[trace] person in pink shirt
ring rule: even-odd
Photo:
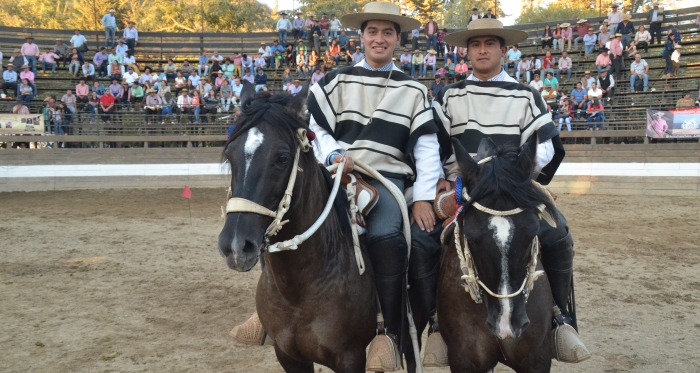
[[[468,76],[468,72],[469,70],[468,66],[465,62],[465,58],[460,58],[458,63],[455,67],[455,79],[458,81],[464,80]]]
[[[597,66],[598,74],[600,76],[602,70],[606,70],[606,71],[610,72],[612,63],[608,53],[608,49],[603,47],[602,49],[601,47],[601,52],[596,59],[595,65]]]
[[[612,69],[611,73],[615,73],[615,79],[620,81],[623,67],[623,48],[621,42],[622,34],[616,33],[614,39],[612,39],[610,47],[610,57],[612,64]]]
[[[229,59],[233,62],[234,68],[234,74],[232,74],[236,77],[241,77],[242,75],[242,56],[239,52],[233,56]]]
[[[42,67],[42,73],[44,73],[47,68],[51,68],[51,73],[55,75],[56,61],[61,57],[50,50],[52,48],[46,47],[44,53],[38,58],[41,63]]]
[[[29,71],[29,66],[27,65],[22,65],[22,67],[23,71],[19,74],[20,81],[23,79],[27,79],[30,84],[32,87],[34,92],[34,96],[37,96],[37,89],[34,79],[35,81],[35,74],[31,71]]]
[[[320,66],[317,65],[314,72],[311,76],[311,86],[319,82],[325,75],[321,70]]]
[[[577,36],[574,40],[574,49],[578,50],[579,43],[583,43],[583,39],[587,34],[588,30],[591,29],[591,24],[586,21],[588,20],[584,19],[580,19],[577,23],[576,29],[577,31]]]
[[[218,74],[217,78],[215,80],[215,91],[217,91],[218,92],[226,79],[223,74],[223,71],[220,71],[216,74]]]
[[[35,76],[37,72],[36,66],[38,57],[40,52],[38,46],[33,42],[34,38],[30,36],[26,37],[27,42],[23,44],[20,50],[21,54],[25,57]]]
[[[75,94],[77,98],[77,106],[78,112],[82,112],[89,100],[90,87],[85,83],[85,79],[81,78],[79,84],[75,88]]]
[[[568,45],[566,50],[571,51],[571,46],[573,38],[573,30],[570,26],[570,23],[562,23],[561,26],[562,30],[561,34],[560,49],[564,51],[564,44],[567,43]]]

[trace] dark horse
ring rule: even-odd
[[[468,244],[479,279],[483,284],[478,287],[483,304],[477,304],[463,286],[462,273],[455,243],[454,231],[447,234],[437,292],[437,307],[441,333],[448,347],[448,361],[452,372],[488,372],[500,362],[519,372],[548,372],[551,367],[552,296],[546,276],[539,277],[529,295],[526,291],[508,298],[499,299],[480,289],[486,287],[498,295],[515,294],[523,285],[532,256],[531,246],[539,230],[540,220],[538,206],[544,205],[547,211],[555,212],[553,203],[543,190],[531,182],[537,142],[536,135],[520,148],[507,144],[498,149],[490,139],[483,139],[476,158],[496,157],[479,165],[457,141],[453,140],[456,158],[461,170],[463,182],[471,200],[463,201],[464,207],[457,220],[462,242]],[[501,216],[477,209],[476,203],[489,209],[507,212],[519,208],[524,211]]]
[[[270,253],[266,251],[266,230],[274,218],[248,212],[229,212],[219,239],[219,250],[229,267],[238,271],[248,271],[254,267],[261,254],[263,266],[256,293],[256,308],[265,331],[274,338],[276,355],[285,372],[314,372],[313,363],[322,364],[337,372],[365,372],[365,349],[375,334],[376,320],[375,292],[371,267],[368,260],[366,273],[360,275],[354,253],[349,221],[346,194],[340,190],[328,217],[318,231],[295,250]],[[302,93],[296,96],[262,93],[244,101],[241,118],[237,121],[235,129],[223,152],[230,164],[232,197],[246,199],[275,212],[283,196],[292,172],[298,172],[289,209],[284,218],[290,220],[277,235],[269,238],[273,243],[288,240],[308,229],[320,215],[330,195],[331,179],[329,173],[318,164],[312,151],[300,153],[298,169],[293,169],[293,161],[300,144],[296,131],[309,128],[301,116],[305,97]]]

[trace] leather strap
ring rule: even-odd
[[[258,204],[253,202],[246,199],[238,198],[230,198],[227,202],[226,213],[237,212],[245,212],[254,213],[274,218],[278,215],[274,212]]]

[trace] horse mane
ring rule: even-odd
[[[497,148],[494,159],[481,165],[480,179],[469,193],[472,202],[489,197],[496,197],[505,196],[514,202],[516,206],[525,209],[537,208],[542,203],[552,213],[552,217],[559,223],[558,214],[555,214],[556,208],[551,198],[539,187],[534,184],[531,177],[534,165],[530,158],[525,155],[527,171],[526,175],[517,165],[521,152],[529,152],[527,144],[521,150],[514,142],[509,142]]]

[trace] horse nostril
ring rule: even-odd
[[[250,241],[245,239],[245,243],[243,249],[243,254],[248,255],[253,255],[257,254],[257,245]]]

